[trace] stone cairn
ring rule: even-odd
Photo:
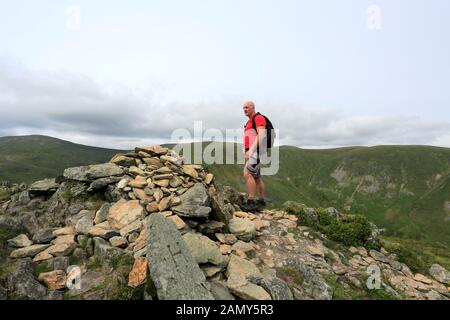
[[[109,163],[65,169],[62,181],[88,184],[89,193],[107,189],[108,202],[104,202],[97,211],[83,210],[65,219],[65,226],[57,228],[42,228],[33,235],[21,234],[8,241],[8,245],[15,249],[9,254],[10,259],[31,259],[35,263],[50,261],[65,261],[52,271],[40,273],[37,280],[51,291],[63,292],[74,291],[67,288],[69,256],[74,256],[82,260],[94,257],[104,260],[127,254],[134,262],[128,281],[128,286],[135,288],[145,283],[149,275],[156,286],[158,299],[231,299],[235,297],[246,299],[271,299],[270,294],[264,288],[249,281],[246,276],[261,274],[251,261],[244,259],[249,245],[253,250],[257,247],[252,241],[265,225],[256,215],[239,211],[237,204],[225,203],[217,193],[212,174],[205,171],[201,165],[185,164],[184,159],[165,147],[155,145],[148,147],[137,147],[134,152],[115,155]],[[30,192],[37,194],[57,191],[60,181],[46,179],[30,185]]]

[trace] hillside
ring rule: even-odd
[[[319,150],[309,150],[292,147],[280,147],[280,171],[274,176],[269,176],[265,178],[267,193],[275,207],[286,201],[294,199],[312,206],[332,206],[352,212],[364,214],[378,225],[386,229],[386,235],[450,245],[450,149],[430,146],[378,146],[374,147],[353,147]],[[219,183],[232,186],[240,191],[245,191],[242,175],[242,165],[205,165],[209,170],[214,173]],[[236,146],[237,153],[241,146]]]
[[[116,150],[94,147],[77,144],[51,137],[39,135],[31,135],[29,136],[14,136],[0,137],[0,180],[7,180],[16,183],[24,182],[29,183],[41,179],[61,175],[64,169],[68,167],[98,163],[108,161],[112,155],[119,151]]]
[[[378,225],[386,229],[386,235],[436,244],[450,245],[450,149],[430,146],[397,146],[353,147],[319,150],[309,150],[284,146],[280,148],[280,169],[277,175],[266,177],[267,194],[274,208],[288,200],[293,200],[317,207],[333,206],[342,210],[346,209],[351,212],[364,214]],[[0,180],[8,179],[14,182],[24,181],[28,182],[47,177],[53,177],[61,174],[63,169],[67,167],[107,161],[117,150],[98,148],[79,145],[53,138],[41,136],[30,136],[26,137],[0,137]],[[242,165],[204,165],[215,175],[217,183],[230,186],[240,191],[245,191],[242,176]],[[235,148],[235,156],[241,149],[241,145],[229,145]]]

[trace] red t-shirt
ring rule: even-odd
[[[256,136],[257,136],[257,132],[252,127],[252,121],[253,120],[249,119],[245,127],[244,132],[244,138],[243,140],[244,148],[250,148],[254,141]],[[258,114],[259,115],[254,116],[256,128],[262,126],[266,129],[266,121],[264,117],[262,115]]]

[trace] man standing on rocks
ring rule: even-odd
[[[266,135],[267,124],[264,116],[256,113],[254,101],[245,101],[243,107],[244,113],[249,119],[246,124],[244,130],[243,149],[245,161],[244,170],[243,174],[247,190],[248,200],[241,207],[242,210],[253,212],[260,210],[265,206],[265,188],[261,173],[261,165],[260,160],[261,150],[265,150],[261,147]],[[254,123],[256,128],[254,128],[253,123]]]

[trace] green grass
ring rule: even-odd
[[[0,264],[2,264],[6,260],[8,253],[7,239],[12,239],[20,233],[20,231],[2,227],[0,227]]]
[[[365,279],[359,279],[362,284],[362,288],[355,288],[353,285],[345,286],[339,281],[337,276],[333,274],[330,274],[324,277],[324,279],[327,283],[333,290],[333,300],[398,300],[398,298],[385,290],[381,288],[379,289],[371,289],[367,288]]]
[[[288,228],[287,231],[288,232],[292,234],[293,234],[294,238],[294,239],[298,240],[296,239],[300,238],[301,235],[299,234],[301,233],[298,229],[294,228]]]
[[[69,265],[77,265],[79,264],[79,260],[78,257],[74,256],[76,255],[71,254],[69,257]]]
[[[19,234],[19,231],[17,230],[10,229],[8,228],[0,227],[0,242],[5,242],[10,239],[13,238]]]
[[[122,254],[122,255],[115,256],[110,259],[110,265],[114,268],[112,269],[117,269],[122,266],[129,267],[131,267],[132,266],[134,262],[134,258],[131,256],[126,254]]]
[[[0,137],[0,180],[7,180],[15,183],[24,182],[29,183],[44,178],[55,177],[62,174],[65,168],[83,165],[106,162],[110,160],[112,156],[121,151],[117,150],[85,146],[50,137],[37,135],[25,136]]]
[[[390,252],[397,254],[399,260],[409,266],[412,271],[416,273],[428,274],[428,270],[432,264],[437,263],[441,265],[448,270],[450,270],[450,252],[447,246],[439,243],[430,243],[423,241],[390,237],[382,237],[382,245]]]
[[[33,270],[33,274],[36,278],[42,273],[53,271],[53,269],[48,263],[44,262],[41,263],[36,265]]]
[[[94,258],[89,260],[86,264],[86,265],[87,270],[94,270],[98,269],[102,267],[102,263],[100,259],[98,257],[94,257]]]
[[[93,238],[89,235],[84,235],[81,239],[80,243],[79,244],[80,248],[84,250],[88,249],[87,248],[87,246],[90,238],[91,239]]]
[[[0,189],[0,202],[8,199],[11,195],[12,194],[8,191],[10,190]]]
[[[294,269],[290,267],[280,267],[275,269],[278,277],[283,280],[288,284],[293,285],[302,286],[304,279],[302,275],[297,271]]]

